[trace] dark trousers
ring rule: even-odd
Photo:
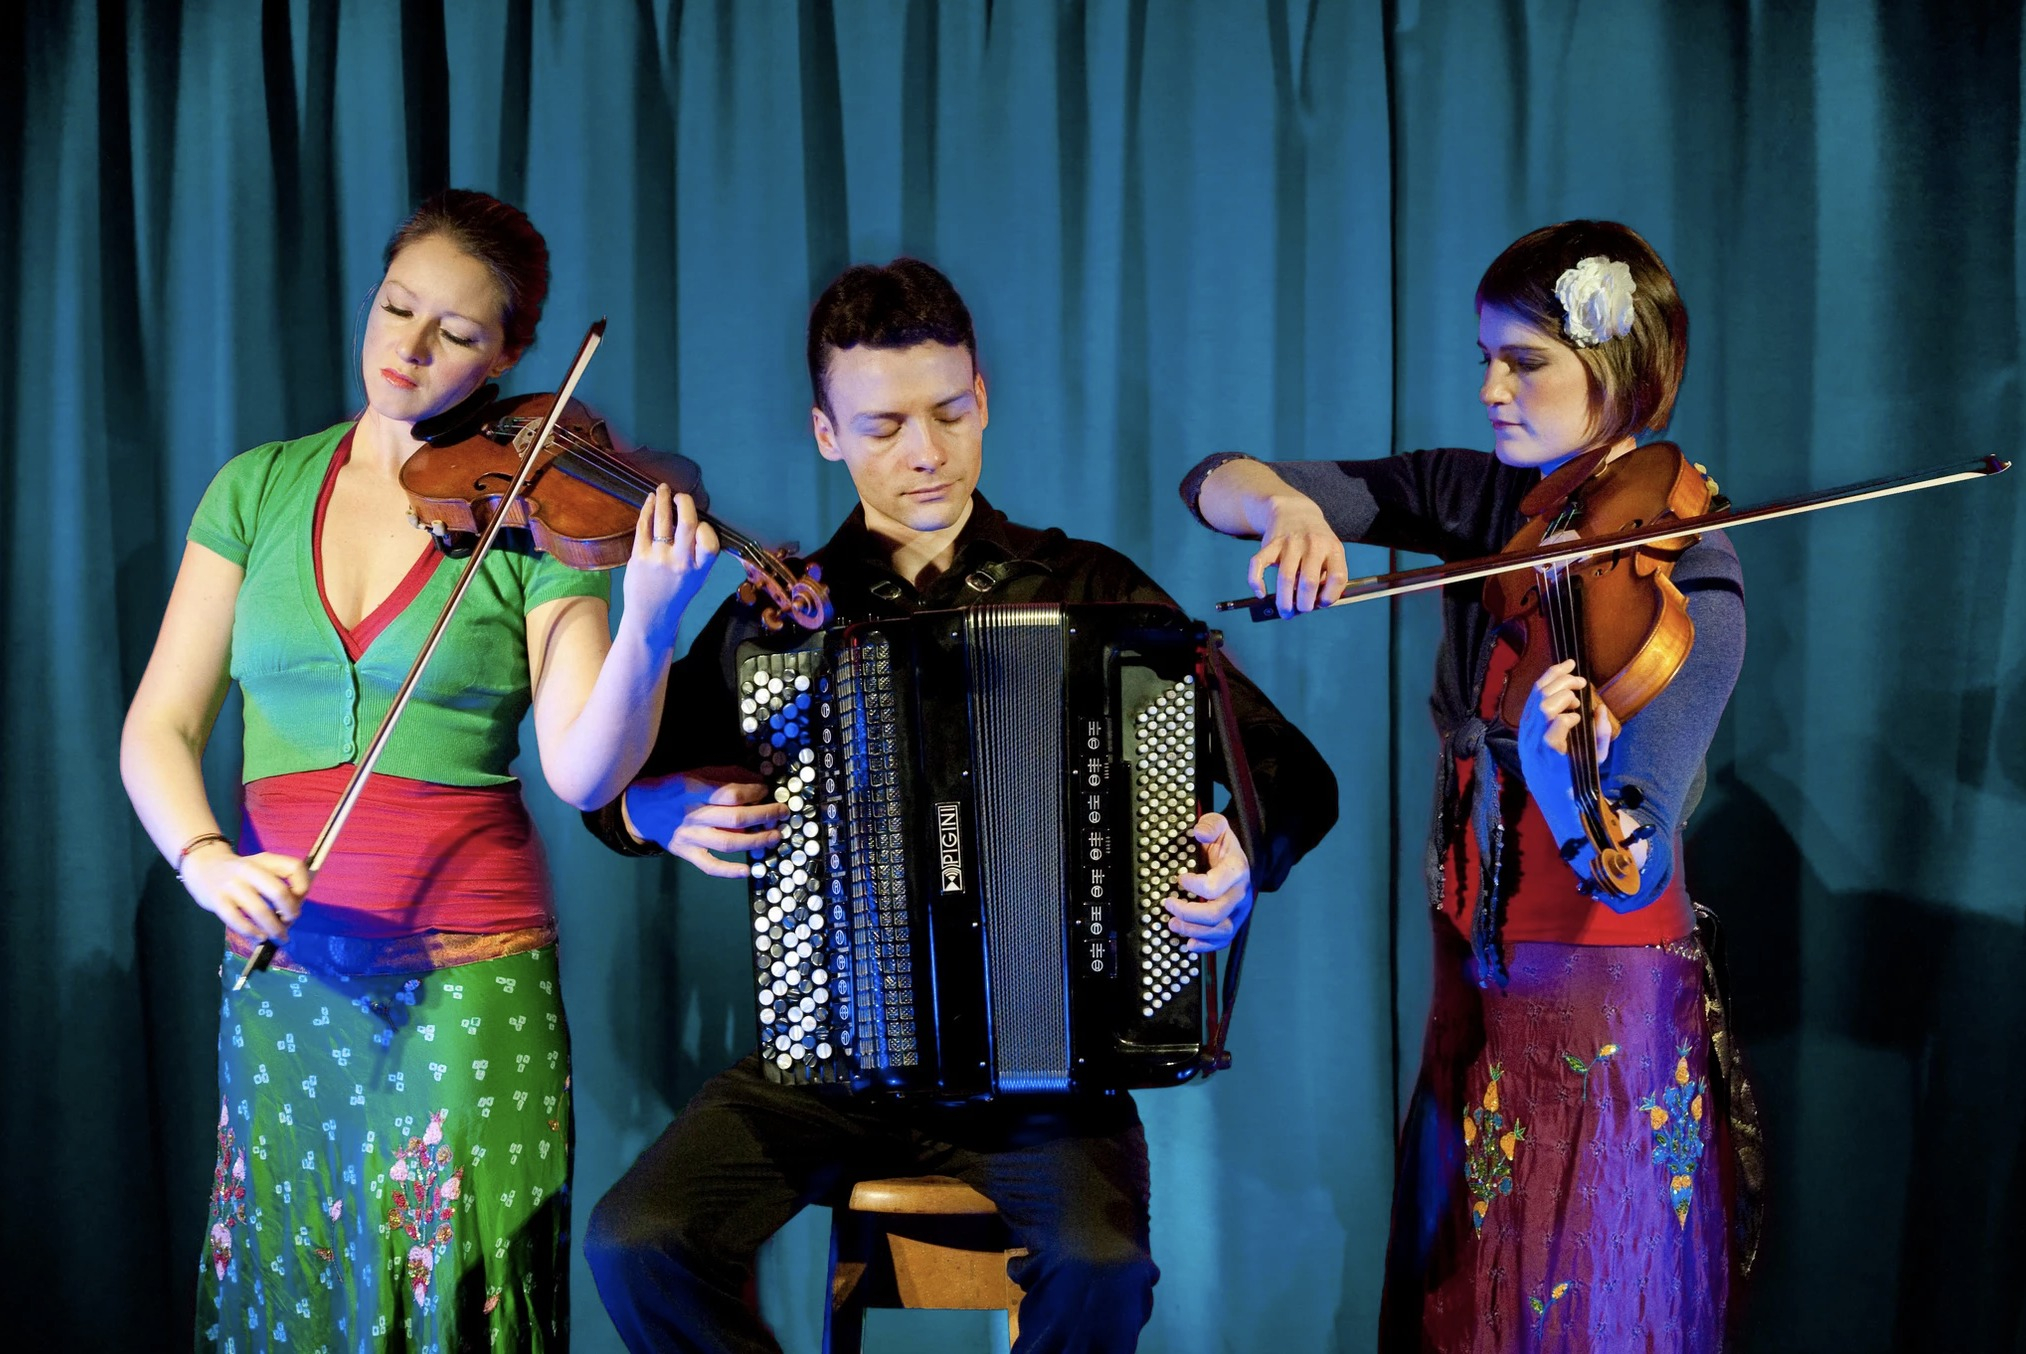
[[[710,1081],[592,1211],[585,1238],[586,1257],[605,1305],[631,1351],[774,1352],[780,1347],[743,1300],[759,1246],[810,1202],[839,1197],[855,1180],[914,1174],[952,1175],[993,1200],[1024,1256],[1010,1263],[1011,1277],[1024,1288],[1017,1354],[1132,1350],[1150,1313],[1157,1272],[1149,1250],[1149,1175],[1144,1133],[1129,1095],[1027,1099],[964,1107],[892,1105],[838,1098],[768,1082],[751,1057]]]

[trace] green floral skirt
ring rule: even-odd
[[[237,994],[229,989],[241,962],[227,955],[221,1016],[218,1150],[197,1309],[197,1345],[234,1354],[403,1351],[430,1354],[479,1349],[560,1350],[566,1347],[571,1131],[568,1042],[553,946],[418,974],[339,976],[268,970]]]

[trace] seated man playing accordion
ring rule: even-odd
[[[745,1299],[758,1247],[803,1207],[867,1177],[932,1173],[953,1176],[993,1199],[1023,1255],[1010,1270],[1024,1291],[1018,1351],[1132,1350],[1152,1309],[1148,1151],[1132,1096],[1111,1088],[957,1102],[831,1095],[769,1078],[755,1054],[710,1081],[594,1209],[584,1245],[603,1300],[632,1350],[769,1351],[779,1348]],[[808,350],[819,453],[847,466],[861,503],[816,555],[841,624],[986,604],[1132,602],[1175,608],[1168,596],[1126,557],[1101,545],[1012,523],[976,492],[988,407],[968,309],[947,278],[927,264],[903,258],[885,267],[855,266],[830,284],[811,313]],[[748,852],[774,847],[789,809],[766,792],[740,720],[737,653],[762,630],[754,609],[734,599],[723,605],[672,672],[659,740],[639,779],[586,822],[618,852],[677,854],[713,876],[746,877]],[[1335,822],[1336,781],[1316,750],[1244,676],[1229,675],[1229,699],[1260,807],[1256,860],[1249,860],[1222,814],[1204,813],[1194,826],[1206,867],[1179,875],[1167,925],[1197,954],[1229,946],[1259,889],[1273,890]]]

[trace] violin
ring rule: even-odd
[[[466,565],[304,861],[311,880],[321,871],[441,640],[490,550],[510,528],[526,531],[535,546],[580,569],[609,569],[627,562],[641,509],[663,482],[682,493],[700,488],[697,468],[685,458],[616,452],[571,395],[602,340],[607,323],[601,318],[590,327],[558,392],[499,401],[490,385],[445,414],[415,425],[425,445],[411,456],[400,477],[410,497],[412,520],[430,530],[440,548]],[[771,630],[783,627],[783,614],[810,629],[820,628],[830,616],[829,598],[813,566],[801,574],[744,535],[704,514],[749,573],[740,595],[749,603],[768,597],[762,619]],[[246,962],[232,989],[241,990],[278,952],[274,940],[263,940]]]
[[[1872,480],[1734,510],[1672,443],[1638,447],[1613,461],[1602,448],[1574,458],[1543,479],[1521,503],[1528,522],[1498,555],[1351,580],[1331,608],[1485,578],[1485,605],[1522,653],[1500,699],[1500,722],[1517,729],[1535,681],[1550,667],[1573,657],[1586,684],[1578,690],[1580,721],[1571,739],[1571,774],[1589,845],[1595,850],[1590,887],[1628,897],[1639,889],[1638,869],[1602,789],[1592,733],[1597,698],[1621,725],[1663,691],[1688,657],[1695,633],[1683,599],[1668,575],[1701,530],[1739,526],[1996,475],[2012,465],[1994,454],[1920,473]],[[1256,623],[1280,618],[1276,600],[1272,595],[1219,602],[1217,611],[1247,610]]]
[[[757,608],[764,628],[778,632],[788,620],[810,631],[823,627],[833,612],[818,566],[798,567],[708,512],[698,468],[685,457],[642,449],[620,452],[613,447],[602,422],[574,402],[566,404],[521,493],[508,501],[508,492],[557,399],[551,391],[500,398],[490,384],[455,409],[415,427],[424,444],[406,461],[399,476],[411,503],[410,520],[430,532],[445,555],[465,558],[506,502],[503,528],[524,530],[533,548],[579,570],[608,570],[628,562],[640,510],[662,483],[698,499],[699,521],[709,523],[746,572],[739,597]]]
[[[1631,719],[1672,681],[1693,648],[1694,630],[1683,596],[1670,580],[1674,565],[1699,536],[1687,533],[1626,548],[1494,574],[1484,582],[1484,606],[1520,656],[1500,697],[1500,721],[1517,730],[1536,681],[1555,664],[1571,660],[1584,685],[1577,689],[1579,723],[1570,737],[1569,760],[1577,806],[1593,856],[1590,884],[1620,897],[1637,893],[1641,877],[1613,803],[1604,795],[1593,730],[1599,699],[1618,726]],[[1603,536],[1705,516],[1714,495],[1708,479],[1671,443],[1656,441],[1606,461],[1607,448],[1575,457],[1542,480],[1521,503],[1528,521],[1500,553],[1521,553],[1543,545]]]

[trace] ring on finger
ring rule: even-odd
[[[663,536],[656,534],[651,538],[655,543],[667,545],[673,544],[674,539],[673,535]]]

